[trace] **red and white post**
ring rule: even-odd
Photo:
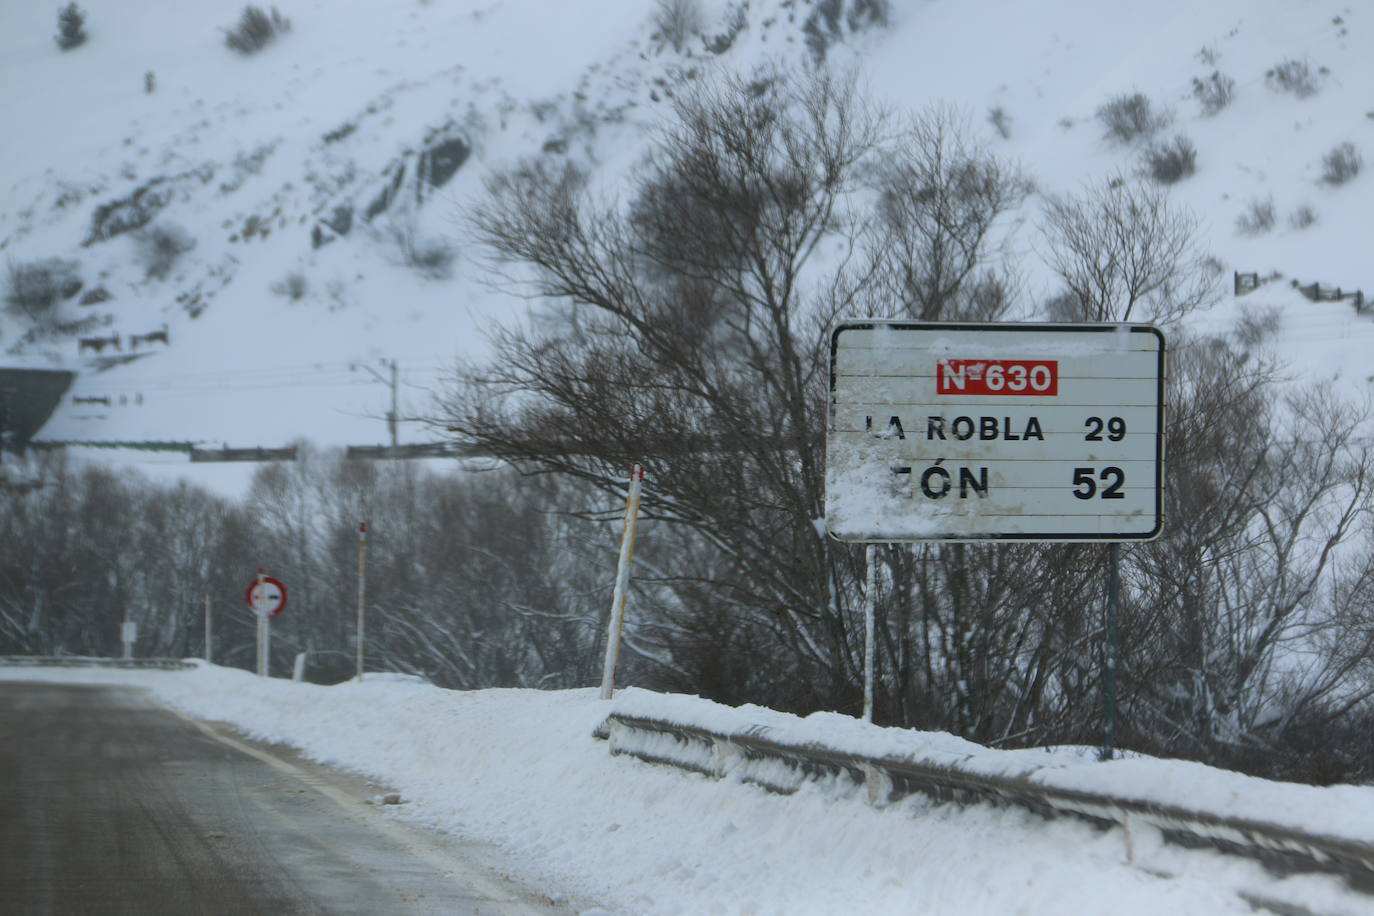
[[[865,549],[866,583],[864,598],[864,624],[865,628],[864,659],[863,705],[862,720],[869,723],[873,722],[875,664],[875,628],[877,585],[877,569],[876,546],[870,542]]]
[[[614,587],[600,694],[601,699],[612,699],[626,606],[628,601],[628,586],[645,471],[643,466],[635,465],[631,472],[617,573]]]

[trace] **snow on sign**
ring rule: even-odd
[[[259,581],[256,576],[249,586],[245,597],[248,605],[256,612],[260,613],[264,612],[270,617],[275,617],[283,611],[287,602],[287,593],[285,585],[279,580],[273,577],[262,577],[260,590]]]
[[[1166,343],[1155,326],[1135,324],[958,324],[867,320],[841,323],[831,335],[831,394],[827,441],[826,516],[828,532],[842,541],[984,540],[1101,541],[1151,539],[1161,532]]]

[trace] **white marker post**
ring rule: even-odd
[[[356,676],[359,681],[363,680],[364,672],[365,602],[366,572],[365,560],[366,542],[366,523],[359,523],[358,543],[357,639],[356,652]]]
[[[644,477],[644,467],[636,464],[631,471],[617,574],[614,587],[600,697],[604,700],[612,699],[625,611],[628,600],[628,586]]]
[[[268,653],[270,642],[270,627],[266,596],[265,569],[258,567],[256,590],[253,596],[253,607],[257,617],[257,628],[256,632],[257,648],[256,670],[259,677],[268,677]]]
[[[207,663],[212,663],[212,601],[211,596],[208,592],[205,597],[205,608],[204,612],[205,622],[205,639],[204,656]]]
[[[137,638],[137,624],[129,620],[127,615],[121,626],[121,639],[123,646],[123,658],[127,660],[133,658],[133,646]]]

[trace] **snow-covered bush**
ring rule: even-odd
[[[1198,102],[1205,116],[1214,116],[1229,105],[1233,100],[1235,83],[1233,79],[1215,70],[1211,75],[1205,78],[1193,78],[1193,95]]]
[[[1266,81],[1274,90],[1293,94],[1299,98],[1307,98],[1317,93],[1320,87],[1320,74],[1324,71],[1315,71],[1306,60],[1294,59],[1286,59],[1266,72]]]
[[[87,36],[84,30],[85,13],[80,9],[76,3],[72,2],[59,10],[58,17],[59,34],[55,37],[55,41],[62,50],[69,50],[79,46],[86,41]]]
[[[1270,231],[1273,227],[1276,219],[1274,202],[1272,198],[1262,199],[1255,198],[1249,203],[1245,211],[1236,220],[1235,224],[1238,232],[1245,235],[1257,235]]]
[[[1180,134],[1167,142],[1154,144],[1144,153],[1144,163],[1147,172],[1153,180],[1163,184],[1172,184],[1194,174],[1196,167],[1196,149],[1191,140]]]
[[[243,55],[254,54],[283,34],[290,30],[290,22],[282,16],[274,6],[269,12],[264,12],[261,8],[250,5],[243,9],[238,25],[226,30],[225,42],[229,48]]]
[[[1108,101],[1097,110],[1096,115],[1104,128],[1108,140],[1129,145],[1139,139],[1147,139],[1169,124],[1172,116],[1166,111],[1156,110],[1146,95],[1138,93],[1122,94]]]
[[[1362,165],[1362,156],[1352,142],[1344,142],[1337,145],[1323,157],[1323,167],[1322,182],[1332,185],[1341,185],[1354,178],[1360,172]]]

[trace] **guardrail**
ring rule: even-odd
[[[186,670],[196,667],[194,663],[180,659],[160,658],[135,658],[131,659],[71,656],[0,656],[0,667],[96,667],[175,670]]]
[[[990,775],[920,761],[853,755],[811,745],[792,745],[765,737],[766,727],[723,735],[701,727],[612,712],[593,735],[609,742],[611,754],[626,754],[648,762],[671,765],[720,779],[728,776],[782,794],[793,794],[805,780],[829,777],[847,779],[866,788],[869,803],[881,806],[918,792],[939,802],[1013,804],[1047,818],[1069,815],[1103,829],[1119,826],[1128,830],[1139,825],[1152,825],[1169,841],[1188,848],[1208,848],[1257,860],[1278,874],[1321,873],[1340,875],[1357,891],[1374,895],[1374,844],[1333,835],[1316,834],[1276,824],[1225,816],[1164,804],[1044,785],[1023,777]]]

